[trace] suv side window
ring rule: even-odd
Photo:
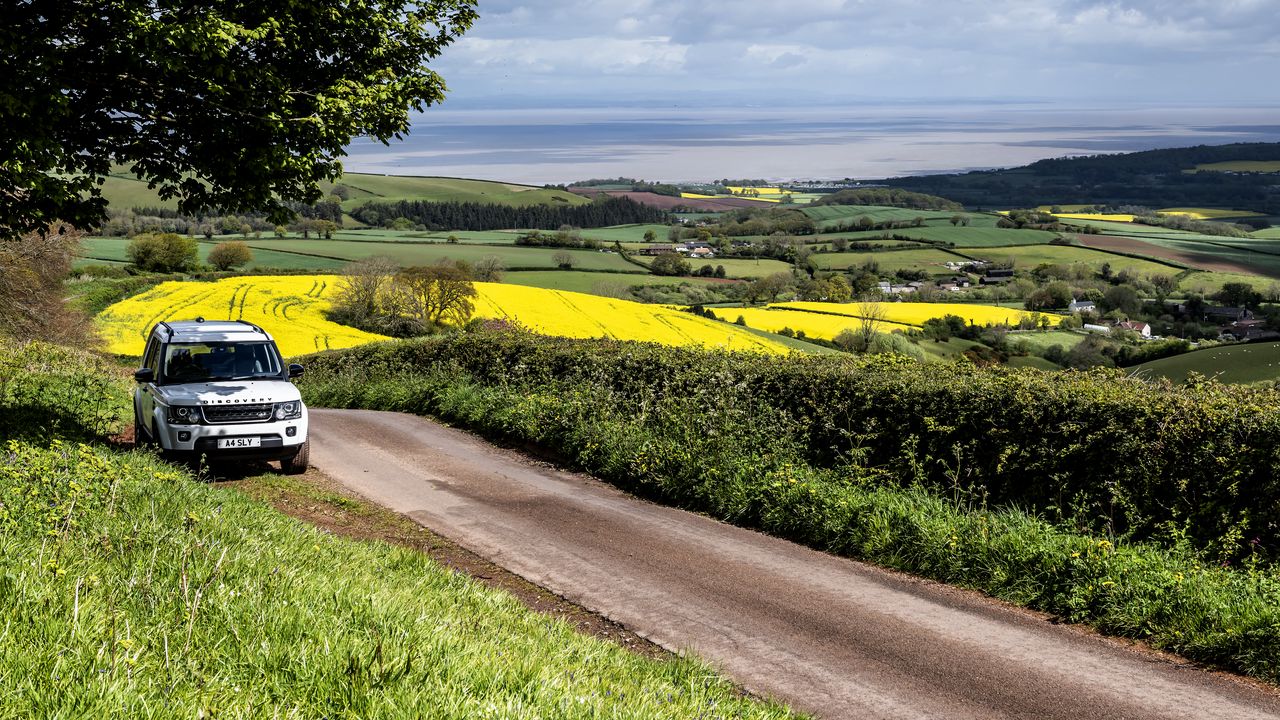
[[[152,338],[149,342],[144,354],[144,358],[142,367],[152,369],[158,380],[159,371],[160,343],[157,338]]]

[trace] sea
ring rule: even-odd
[[[626,177],[667,182],[698,182],[718,179],[813,180],[857,180],[1011,167],[1041,159],[1208,144],[1280,141],[1279,107],[1079,106],[1063,104],[971,101],[802,107],[671,107],[433,108],[414,116],[408,136],[387,146],[365,138],[350,144],[343,166],[350,172],[476,178],[540,185],[596,178]]]

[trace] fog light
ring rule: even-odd
[[[297,427],[286,427],[286,435],[289,437],[295,437],[297,433]]]
[[[191,440],[192,433],[189,431],[180,431],[178,434],[178,440],[181,442],[187,442]]]

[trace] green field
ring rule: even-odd
[[[1195,166],[1195,171],[1224,172],[1274,173],[1280,172],[1280,161],[1229,161],[1214,163],[1202,164]]]
[[[811,257],[820,269],[843,269],[860,267],[870,261],[875,261],[881,273],[892,273],[904,269],[923,269],[935,274],[941,274],[950,272],[943,264],[952,261],[963,261],[963,258],[941,250],[931,248],[855,253],[826,253],[816,254]]]
[[[822,229],[836,226],[864,216],[868,217],[874,222],[899,221],[911,221],[917,218],[924,218],[926,222],[949,222],[950,218],[958,214],[969,218],[972,225],[988,223],[985,215],[962,212],[919,210],[891,207],[877,206],[820,205],[798,208],[802,212],[808,216]],[[988,220],[994,226],[995,218]]]
[[[1034,351],[1042,352],[1054,345],[1060,345],[1066,350],[1072,349],[1087,337],[1089,333],[1082,331],[1054,330],[1049,331],[1011,332],[1007,337],[1008,342],[1012,344],[1025,343]]]
[[[296,253],[302,256],[320,256],[343,261],[349,261],[374,256],[385,256],[404,266],[432,264],[446,258],[474,263],[489,257],[498,257],[509,269],[524,268],[535,269],[556,267],[553,258],[560,250],[550,248],[541,248],[440,244],[416,244],[404,242],[363,242],[332,240],[265,240],[249,241],[254,251],[263,250]],[[642,269],[624,260],[617,254],[588,250],[565,250],[573,258],[576,269],[641,273]]]
[[[790,264],[782,261],[771,259],[712,258],[707,260],[689,260],[695,270],[705,264],[713,266],[725,266],[727,278],[757,278],[780,272],[790,272],[794,267]],[[647,265],[652,261],[652,257],[638,256],[635,259]],[[632,270],[640,270],[633,265]]]
[[[452,201],[490,203],[517,206],[540,205],[581,205],[590,201],[571,192],[507,183],[452,178],[396,176],[354,173],[346,173],[336,183],[348,187],[349,199],[342,203],[343,209],[349,211],[370,201],[419,200],[437,202]],[[177,200],[161,201],[155,191],[120,167],[108,177],[102,187],[103,194],[112,208],[154,207],[177,209]],[[321,183],[322,192],[331,193],[336,185],[329,183]]]
[[[245,269],[275,268],[285,270],[334,270],[344,265],[345,261],[319,257],[308,256],[253,247],[253,259]],[[130,240],[126,238],[88,238],[82,241],[84,258],[77,265],[112,263],[128,263],[126,248]],[[201,262],[207,263],[208,252],[222,239],[212,241],[199,241],[198,246]],[[300,242],[326,242],[313,240]],[[237,236],[229,239],[242,239]]]
[[[1156,378],[1167,378],[1176,383],[1185,381],[1190,373],[1194,372],[1227,383],[1252,383],[1280,379],[1280,343],[1264,343],[1229,345],[1195,351],[1138,365],[1130,370],[1141,375]]]
[[[1166,228],[1135,223],[1128,223],[1096,220],[1068,220],[1067,223],[1080,227],[1091,226],[1099,230],[1102,234],[1117,235],[1137,235],[1178,233],[1182,231],[1171,230]]]
[[[967,254],[995,263],[1013,262],[1016,269],[1030,269],[1042,264],[1058,264],[1069,265],[1079,263],[1098,268],[1105,264],[1109,264],[1113,272],[1128,271],[1142,276],[1175,273],[1180,270],[1169,265],[1148,260],[1133,258],[1076,246],[1040,245],[994,249],[970,250]]]
[[[656,238],[654,242],[661,243],[669,243],[668,236],[671,226],[658,224],[630,224],[603,228],[585,229],[581,231],[582,236],[599,240],[604,243],[620,242],[625,243],[636,243],[642,246],[649,244],[644,238],[645,232],[650,230],[654,232]]]
[[[460,243],[469,244],[515,244],[517,238],[525,231],[521,230],[459,231],[428,232],[418,231],[400,231],[381,229],[370,229],[366,230],[340,230],[333,234],[333,239],[382,242],[430,242],[447,243],[451,235]],[[288,237],[299,238],[298,234],[290,233]]]
[[[1264,239],[1243,239],[1189,234],[1185,236],[1169,235],[1152,236],[1148,235],[1141,236],[1144,241],[1180,252],[1193,253],[1234,264],[1261,275],[1280,279],[1280,241]]]
[[[1269,239],[1280,239],[1280,226],[1279,226],[1257,231],[1251,234],[1256,238]]]
[[[137,207],[162,208],[176,211],[178,204],[176,199],[161,200],[153,189],[147,188],[147,183],[137,179],[131,174],[119,168],[110,174],[100,188],[103,196],[112,209],[127,209]]]
[[[958,248],[975,247],[998,247],[1020,245],[1046,244],[1058,237],[1058,233],[1033,229],[1003,229],[992,227],[953,227],[948,223],[943,225],[929,225],[918,228],[907,228],[888,231],[879,230],[846,232],[816,236],[820,238],[844,237],[851,241],[875,242],[886,233],[931,242],[952,243]]]
[[[630,287],[649,285],[664,285],[677,286],[683,284],[720,286],[726,281],[701,278],[658,276],[643,274],[630,274],[552,270],[542,271],[518,271],[504,273],[502,282],[519,285],[600,295],[608,297],[622,297]]]
[[[1219,291],[1228,283],[1244,283],[1252,285],[1255,290],[1264,290],[1280,282],[1271,278],[1248,274],[1219,272],[1195,271],[1188,274],[1179,281],[1179,288],[1184,291],[1197,293],[1203,295],[1210,295]]]
[[[522,206],[546,204],[579,205],[589,203],[587,199],[566,191],[545,189],[531,186],[487,181],[438,177],[418,177],[349,173],[343,175],[336,183],[350,189],[350,198],[342,203],[343,208],[349,211],[370,201],[419,200],[433,202],[472,202]]]

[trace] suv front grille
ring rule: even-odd
[[[248,423],[267,422],[272,418],[273,404],[247,404],[245,405],[219,406],[204,406],[203,411],[206,422],[213,424]]]

